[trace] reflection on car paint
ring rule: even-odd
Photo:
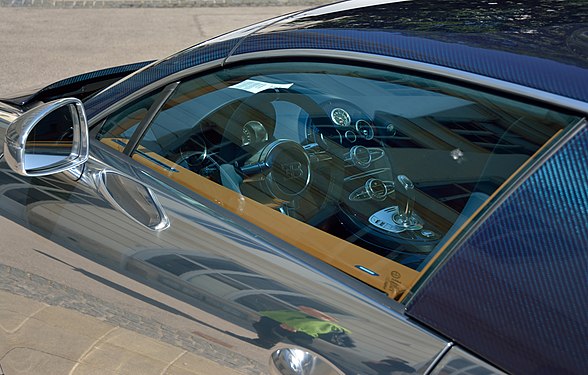
[[[427,349],[410,355],[416,365],[435,355],[444,344],[439,340],[405,323],[398,325],[382,325],[375,331],[366,331],[365,326],[384,321],[390,312],[374,305],[358,311],[361,299],[352,304],[346,302],[355,292],[334,279],[317,274],[305,265],[284,258],[269,245],[247,246],[227,238],[215,229],[221,227],[228,231],[238,229],[232,224],[198,210],[199,204],[192,207],[170,201],[170,188],[165,195],[158,194],[158,198],[170,216],[171,226],[156,237],[149,230],[131,222],[104,202],[99,206],[94,205],[97,193],[81,188],[81,184],[54,177],[34,179],[41,184],[31,185],[30,179],[24,178],[16,185],[26,189],[21,199],[10,204],[7,195],[1,195],[3,215],[25,218],[28,226],[41,231],[50,231],[52,238],[68,247],[121,271],[129,272],[150,285],[164,291],[175,290],[175,297],[218,315],[220,310],[230,315],[230,321],[257,333],[254,325],[269,311],[299,311],[300,306],[307,306],[337,318],[338,324],[351,332],[354,346],[365,348],[366,362],[384,356],[383,349],[373,345],[373,339],[388,341],[387,348],[397,346],[391,341],[393,337],[421,335]],[[338,367],[347,371],[369,373],[369,368],[346,357],[347,348],[330,342],[348,342],[341,335],[316,340],[278,330],[275,344],[296,342],[323,355]],[[222,331],[231,336],[263,348],[270,342],[268,337],[256,341],[233,332]],[[53,181],[67,186],[67,195],[52,195]],[[166,261],[163,257],[173,256],[187,262],[184,269]],[[106,216],[110,218],[110,223],[97,223],[94,218]],[[78,227],[89,227],[91,231],[78,232]],[[264,243],[251,237],[246,243]],[[226,294],[219,294],[219,288],[233,291]],[[300,278],[317,281],[300,284]],[[55,212],[59,212],[58,221],[52,221]],[[12,173],[4,174],[8,179],[13,179]],[[158,250],[146,252],[145,246]],[[172,246],[169,251],[162,250],[167,246]],[[199,225],[203,221],[213,224]],[[6,192],[18,190],[9,188]]]

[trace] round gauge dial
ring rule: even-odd
[[[353,164],[361,168],[365,168],[369,167],[372,161],[372,155],[369,149],[363,146],[353,146],[350,150],[350,154],[351,160]]]
[[[242,146],[268,141],[268,134],[266,129],[261,122],[253,120],[248,122],[243,126],[241,138],[242,138]]]
[[[357,131],[361,136],[367,140],[370,140],[374,138],[374,130],[371,124],[368,122],[364,120],[358,120],[355,127]]]
[[[348,112],[345,110],[341,108],[336,108],[331,111],[331,119],[336,126],[345,127],[347,127],[351,125],[351,118]]]

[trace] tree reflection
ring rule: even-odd
[[[547,0],[518,1],[508,0],[487,0],[482,2],[451,0],[427,1],[418,0],[363,8],[298,19],[289,25],[301,29],[317,29],[342,28],[347,29],[396,30],[407,36],[417,36],[452,43],[458,42],[474,47],[497,49],[540,57],[546,57],[571,64],[588,66],[586,60],[588,53],[588,4],[586,0],[553,1]]]

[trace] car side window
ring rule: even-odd
[[[136,150],[135,159],[233,211],[287,241],[352,274],[382,278],[371,285],[398,296],[461,226],[530,158],[564,128],[578,121],[574,116],[442,81],[381,69],[323,63],[270,63],[231,68],[187,80],[181,83],[160,110]],[[130,131],[128,124],[135,122],[133,107],[111,117],[101,138],[117,137]]]
[[[149,109],[156,100],[161,90],[156,90],[148,95],[132,102],[124,107],[115,114],[109,117],[102,126],[98,135],[98,139],[108,140],[110,145],[115,148],[123,150],[132,135],[144,119],[147,114]]]

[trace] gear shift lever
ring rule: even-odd
[[[410,179],[405,175],[398,175],[397,178],[398,183],[393,183],[392,181],[386,182],[395,188],[397,205],[383,209],[371,215],[368,221],[373,225],[382,230],[393,233],[401,233],[407,231],[415,231],[423,229],[424,221],[414,212],[415,196],[415,192],[414,185]],[[353,200],[351,195],[349,200]]]
[[[408,177],[404,175],[398,175],[397,179],[401,188],[402,189],[397,189],[398,197],[398,218],[399,224],[406,226],[410,224],[413,213],[415,197],[414,189],[414,185]]]
[[[414,185],[410,179],[405,175],[397,175],[397,182],[398,180],[397,196],[398,206],[393,210],[391,219],[395,225],[406,230],[418,230],[423,227],[423,223],[419,216],[414,213],[415,194]]]

